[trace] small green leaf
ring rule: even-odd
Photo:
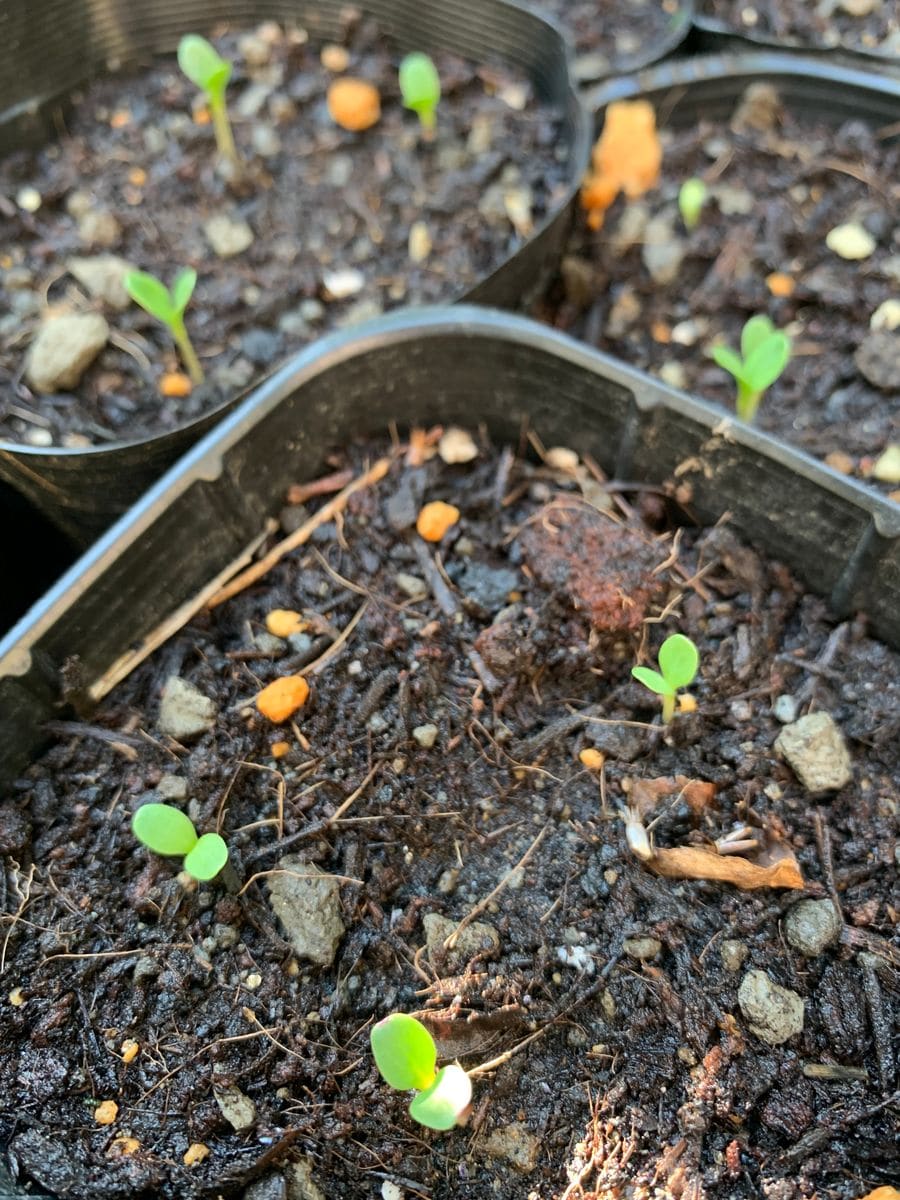
[[[694,229],[699,221],[702,209],[707,197],[707,186],[700,178],[693,178],[685,181],[680,188],[678,196],[678,206],[685,227],[689,230]]]
[[[371,1047],[378,1070],[389,1085],[397,1090],[422,1089],[427,1088],[435,1081],[435,1068],[437,1055],[435,1043],[426,1028],[414,1018],[402,1013],[394,1013],[375,1025],[370,1032]]]
[[[749,318],[742,329],[741,338],[741,353],[745,363],[751,354],[771,336],[774,331],[774,327],[768,316],[760,314]]]
[[[744,364],[738,353],[729,347],[722,345],[712,347],[712,357],[717,364],[732,375],[738,381],[742,380],[744,371]]]
[[[661,674],[649,668],[641,666],[636,666],[631,668],[631,674],[650,690],[657,694],[664,695],[673,695],[674,691]]]
[[[171,325],[173,320],[177,315],[168,288],[152,275],[139,271],[130,271],[124,275],[124,286],[132,300],[166,325]]]
[[[780,377],[790,359],[791,349],[790,339],[783,331],[773,330],[765,341],[757,345],[746,358],[744,364],[744,376],[750,387],[757,393],[763,392]]]
[[[661,672],[671,691],[688,686],[695,678],[699,665],[699,653],[694,643],[684,635],[676,633],[668,637],[661,646],[658,657]]]
[[[442,1131],[450,1129],[457,1125],[471,1102],[472,1090],[470,1078],[464,1070],[455,1063],[441,1069],[431,1085],[415,1097],[409,1107],[410,1115],[419,1123],[429,1128]]]
[[[166,856],[172,855],[185,856],[199,843],[192,821],[181,810],[161,803],[150,803],[142,806],[134,814],[132,820],[132,830],[137,839],[155,853]]]
[[[228,859],[227,845],[220,835],[213,833],[207,833],[200,837],[185,857],[183,867],[186,872],[199,881],[207,881],[212,879],[221,871]]]
[[[171,297],[174,308],[179,316],[183,314],[190,300],[197,282],[197,272],[192,268],[184,268],[177,276],[172,286]]]
[[[183,37],[180,41],[177,54],[179,66],[188,79],[212,98],[221,97],[230,78],[232,69],[230,64],[220,56],[209,42],[199,35],[190,34]]]
[[[408,55],[402,60],[399,70],[399,84],[404,106],[424,117],[433,116],[441,96],[440,78],[431,58],[419,51]]]

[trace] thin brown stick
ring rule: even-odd
[[[504,876],[498,884],[489,894],[476,904],[449,935],[444,939],[443,947],[448,950],[453,948],[461,932],[471,923],[506,886],[515,873],[525,865],[546,835],[550,827],[549,822],[542,829],[520,859]]]
[[[215,608],[259,580],[287,554],[306,543],[315,531],[344,509],[350,497],[359,491],[381,480],[388,472],[391,462],[390,458],[382,458],[329,501],[299,528],[276,544],[269,552],[214,593],[207,602],[209,608]]]
[[[322,873],[302,873],[283,868],[276,868],[254,873],[243,886],[237,894],[238,897],[244,894],[255,881],[261,878],[276,875],[289,875],[298,879],[329,880],[335,880],[342,883],[362,885],[364,881],[357,878],[334,874]]]
[[[326,819],[326,825],[331,825],[338,821],[343,815],[361,795],[382,765],[381,763],[376,763],[367,774],[361,783],[339,806],[335,812],[331,817]]]
[[[225,582],[244,566],[275,527],[274,521],[269,520],[264,529],[252,539],[245,549],[196,594],[186,601],[167,617],[141,641],[137,648],[128,651],[117,659],[87,690],[92,700],[100,700],[128,675],[155,650],[183,627],[219,590]]]

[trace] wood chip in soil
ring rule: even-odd
[[[734,382],[710,357],[710,346],[719,342],[738,348],[742,326],[752,314],[763,313],[792,336],[793,355],[784,373],[763,397],[755,424],[887,494],[896,491],[900,478],[878,481],[875,465],[887,447],[900,440],[900,327],[896,325],[900,254],[895,219],[900,171],[900,143],[854,120],[837,129],[793,112],[768,84],[753,84],[727,124],[701,120],[685,128],[662,128],[663,157],[660,184],[638,199],[616,201],[596,234],[581,216],[553,290],[536,313],[562,329],[657,376],[673,386],[734,409]],[[695,177],[707,181],[708,195],[697,227],[688,233],[679,216],[677,197],[683,181]],[[856,262],[841,257],[825,242],[832,230],[843,225],[859,226],[871,241],[871,253]]]
[[[678,534],[665,496],[646,490],[630,502],[594,482],[589,505],[573,477],[481,442],[476,460],[452,467],[436,456],[413,468],[395,455],[389,473],[259,581],[193,621],[116,688],[94,714],[53,725],[53,744],[10,790],[0,810],[0,846],[5,856],[0,1134],[15,1176],[63,1197],[283,1196],[300,1176],[325,1197],[380,1195],[383,1183],[431,1200],[661,1195],[857,1198],[897,1178],[898,828],[900,655],[867,636],[864,617],[838,624],[777,562],[766,561],[724,527]],[[436,1136],[410,1122],[407,1100],[378,1079],[367,1044],[370,1025],[392,1010],[419,1013],[466,1068],[513,1050],[490,1077],[478,1079],[468,1127]],[[629,805],[658,848],[777,847],[794,858],[806,892],[660,877],[629,849],[623,817]],[[187,810],[201,831],[222,828],[244,893],[215,882],[185,889],[176,862],[148,854],[129,831],[136,807],[160,798]],[[676,628],[700,647],[695,710],[660,728],[656,699],[629,675]],[[270,908],[267,877],[286,858],[284,869],[335,877],[315,884],[331,916],[316,920],[309,960]],[[835,790],[812,796],[773,747],[780,733],[809,712],[831,730]],[[312,695],[292,720],[274,726],[253,707],[259,689],[318,660],[357,617],[350,633],[310,679]],[[162,690],[173,675],[205,697],[201,732],[180,742],[160,731]],[[802,1014],[802,1029],[775,1045],[754,1033],[760,987]],[[461,517],[436,547],[412,531],[421,502],[453,503]],[[486,927],[448,955],[434,939],[473,914]],[[798,901],[821,901],[812,951],[794,930]],[[346,448],[331,462],[356,474],[389,444]],[[274,609],[296,611],[307,625],[284,640],[266,629]],[[117,1105],[112,1125],[96,1121],[103,1102]]]
[[[101,79],[84,88],[60,122],[65,135],[50,147],[11,154],[0,165],[0,196],[5,197],[0,280],[0,437],[38,446],[84,447],[166,432],[241,394],[290,354],[328,330],[346,327],[403,304],[451,301],[489,276],[540,225],[567,190],[569,169],[559,113],[538,103],[528,80],[495,63],[469,63],[447,53],[435,56],[443,88],[435,141],[421,140],[417,116],[401,105],[397,80],[398,55],[369,23],[349,15],[342,44],[324,48],[300,30],[267,23],[254,31],[226,31],[212,40],[235,69],[226,94],[238,147],[247,164],[247,178],[229,185],[218,170],[213,133],[198,93],[170,56],[141,72]],[[185,398],[159,394],[163,374],[182,369],[165,329],[122,295],[121,273],[93,296],[71,275],[72,259],[112,256],[171,282],[180,267],[194,266],[200,278],[185,321],[208,378]],[[109,322],[110,339],[79,380],[52,394],[36,392],[24,375],[27,351],[49,306],[55,314],[97,312]],[[343,73],[372,82],[381,94],[382,119],[364,133],[345,132],[327,114],[327,86]],[[209,221],[218,221],[218,252],[211,241]]]

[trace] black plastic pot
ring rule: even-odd
[[[0,0],[0,44],[5,48],[0,73],[0,153],[51,138],[60,126],[59,114],[70,90],[101,71],[174,50],[183,33],[208,29],[217,22],[250,23],[267,18],[302,23],[315,38],[337,37],[346,0],[323,0],[314,4],[285,0],[151,0],[137,5],[127,0],[42,0],[30,5],[20,0]],[[478,61],[494,56],[527,73],[542,98],[562,111],[570,166],[570,186],[557,207],[522,248],[474,288],[458,298],[504,307],[515,307],[557,261],[570,224],[573,203],[588,160],[591,123],[576,97],[569,74],[566,47],[557,31],[531,12],[500,0],[365,0],[354,6],[374,17],[399,50],[448,50]],[[85,449],[37,448],[0,441],[0,476],[28,497],[80,546],[86,546],[136,499],[165,468],[245,397],[241,396],[174,432],[156,437]]]
[[[518,4],[555,25],[570,48],[573,76],[579,84],[586,85],[605,78],[631,73],[640,70],[665,59],[681,47],[693,28],[695,9],[695,0],[679,0],[677,8],[664,35],[654,41],[649,39],[634,53],[611,61],[606,69],[591,69],[589,64],[579,62],[583,57],[577,50],[573,36],[564,19],[548,12],[540,0],[515,0]]]
[[[3,530],[3,585],[0,591],[0,631],[8,630],[55,581],[74,560],[76,554],[61,533],[20,494],[0,481],[0,526]]]
[[[750,28],[740,30],[719,19],[703,14],[701,4],[697,2],[693,19],[694,33],[690,47],[696,53],[753,53],[763,51],[785,51],[822,59],[827,62],[887,73],[900,77],[900,59],[897,55],[839,44],[833,47],[791,39],[779,39],[771,35],[756,32]]]
[[[330,335],[297,356],[177,464],[139,503],[82,558],[0,646],[0,779],[16,774],[42,743],[41,725],[58,709],[61,665],[75,655],[85,689],[165,617],[195,595],[247,546],[279,506],[288,485],[321,472],[328,448],[370,431],[383,433],[389,423],[485,422],[497,437],[518,440],[524,421],[548,444],[563,444],[592,455],[611,476],[626,481],[663,481],[675,475],[689,494],[688,509],[698,522],[713,522],[728,510],[733,527],[759,548],[788,565],[839,614],[863,609],[880,637],[900,646],[900,508],[754,429],[726,419],[711,405],[682,396],[618,362],[524,318],[468,307],[400,311],[356,331]]]

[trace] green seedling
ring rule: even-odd
[[[690,639],[680,634],[673,634],[664,641],[658,655],[659,671],[640,666],[633,667],[631,674],[653,692],[662,696],[662,714],[664,723],[670,722],[674,714],[678,689],[687,687],[696,676],[699,664],[698,650]]]
[[[225,102],[225,90],[232,73],[232,65],[222,58],[207,40],[197,34],[187,34],[179,42],[177,55],[179,66],[188,79],[206,95],[212,120],[219,153],[236,167],[240,168],[241,162],[235,144]]]
[[[685,228],[689,231],[693,230],[699,223],[701,212],[707,197],[707,186],[700,178],[692,178],[685,181],[680,188],[678,196],[678,206]]]
[[[434,1041],[427,1029],[420,1022],[406,1014],[394,1013],[375,1025],[371,1031],[370,1038],[373,1055],[379,1071],[389,1086],[399,1091],[416,1090],[417,1094],[409,1106],[410,1115],[419,1123],[434,1130],[448,1130],[461,1123],[471,1102],[472,1089],[469,1075],[457,1064],[451,1064],[436,1070],[437,1051]]]
[[[197,275],[194,269],[186,268],[178,274],[170,290],[151,274],[138,271],[129,271],[124,278],[124,286],[132,300],[169,328],[192,382],[197,386],[203,382],[204,376],[202,368],[188,336],[183,319],[184,312],[196,285]]]
[[[136,838],[153,852],[163,856],[183,856],[183,870],[199,882],[211,880],[222,871],[228,859],[228,849],[222,837],[214,832],[198,837],[192,821],[181,810],[161,803],[149,803],[138,808],[132,819],[132,829]]]
[[[408,55],[402,60],[399,70],[399,85],[404,106],[417,113],[425,136],[429,138],[433,136],[436,123],[436,110],[441,97],[441,83],[432,59],[423,53],[416,52]]]
[[[791,352],[791,342],[787,334],[775,328],[767,316],[758,314],[748,320],[742,329],[740,354],[728,347],[716,345],[711,352],[715,362],[733,376],[737,385],[736,411],[739,418],[749,423],[753,421],[764,393],[781,375],[789,360]]]

